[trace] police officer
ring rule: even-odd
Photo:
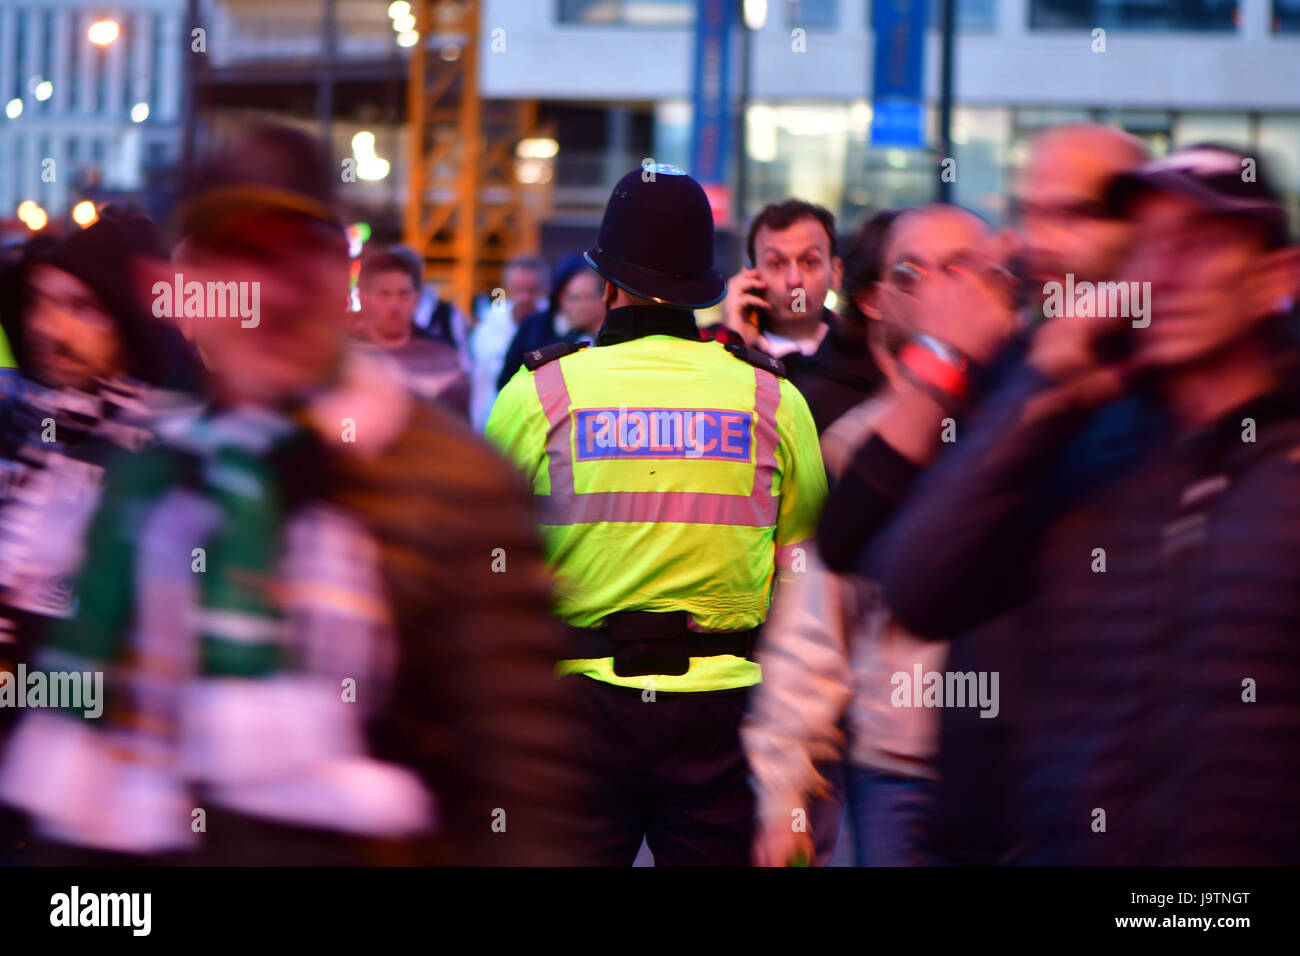
[[[556,669],[582,698],[587,731],[576,745],[602,782],[595,811],[586,817],[580,854],[592,865],[628,865],[645,837],[658,865],[746,865],[755,812],[739,732],[748,691],[762,676],[754,657],[755,636],[767,613],[775,577],[800,568],[826,495],[825,476],[811,413],[778,361],[740,346],[701,341],[692,310],[718,303],[726,283],[714,265],[712,214],[701,186],[675,166],[649,164],[624,176],[614,189],[587,261],[605,280],[606,319],[593,349],[565,342],[532,352],[498,398],[485,432],[522,468],[542,508],[542,528],[557,581],[557,612],[570,628],[573,651]]]

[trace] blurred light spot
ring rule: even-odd
[[[97,221],[98,217],[97,210],[94,203],[88,200],[84,200],[79,202],[73,207],[72,214],[73,219],[80,227],[85,228]]]

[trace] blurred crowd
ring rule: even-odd
[[[316,143],[281,127],[254,127],[199,165],[170,224],[110,205],[90,227],[14,250],[0,283],[0,863],[563,865],[630,862],[643,834],[657,861],[720,865],[827,863],[845,838],[858,865],[1223,865],[1300,863],[1300,258],[1262,164],[1228,146],[1203,145],[1152,158],[1142,143],[1108,126],[1068,126],[1042,133],[1018,177],[1010,229],[953,204],[876,211],[843,242],[831,212],[795,197],[763,208],[748,227],[745,268],[727,280],[718,323],[667,332],[772,370],[802,398],[780,429],[805,430],[818,475],[795,472],[779,446],[780,489],[811,510],[816,540],[767,538],[756,639],[732,656],[762,667],[726,691],[683,686],[735,710],[676,712],[630,680],[626,707],[680,721],[653,746],[738,755],[725,775],[649,779],[659,802],[593,836],[593,822],[633,798],[591,740],[628,713],[584,695],[599,673],[555,665],[581,658],[574,625],[601,626],[574,591],[607,601],[604,572],[565,565],[544,499],[558,494],[556,419],[524,437],[523,393],[549,417],[542,376],[573,356],[630,347],[607,322],[626,288],[599,256],[517,257],[467,316],[440,296],[411,249],[367,250],[350,311],[348,247]],[[102,715],[33,700],[17,675],[103,674]],[[664,358],[653,368],[662,405],[698,373]],[[670,609],[649,586],[603,606],[608,613]],[[732,560],[733,538],[691,538],[702,566]],[[612,535],[597,545],[611,566],[649,553]]]

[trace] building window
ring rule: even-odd
[[[13,162],[10,172],[10,180],[17,184],[20,192],[24,189],[24,182],[23,175],[24,169],[25,137],[21,134],[12,136]],[[22,198],[31,198],[25,196]]]
[[[996,20],[997,0],[955,0],[957,26],[958,32],[994,32],[997,26]],[[929,0],[929,19],[930,29],[938,31],[941,27],[942,9],[942,0]],[[874,25],[872,3],[877,2],[887,2],[887,0],[868,0],[866,6],[868,30]]]
[[[93,80],[94,90],[93,94],[94,102],[91,111],[95,113],[103,113],[106,107],[108,56],[106,49],[95,45],[91,51],[91,73]]]
[[[1273,185],[1282,195],[1287,205],[1292,231],[1300,230],[1300,115],[1286,115],[1262,114],[1259,119],[1257,146],[1267,165],[1266,175],[1271,179]]]
[[[996,0],[956,0],[956,12],[957,28],[959,32],[993,32],[996,28]],[[937,30],[941,28],[942,4],[941,0],[930,0],[930,10],[931,28]]]
[[[1234,31],[1239,21],[1238,0],[1030,0],[1030,26],[1035,29],[1094,28],[1165,31]]]
[[[790,28],[820,29],[835,29],[837,22],[837,0],[787,0],[788,13],[787,18]]]
[[[27,67],[31,66],[27,62],[27,20],[28,12],[18,8],[14,13],[14,57],[13,62],[14,96],[23,99],[25,106],[32,102],[29,88]]]
[[[84,104],[80,104],[79,77],[84,65],[81,59],[81,47],[78,39],[84,35],[78,28],[79,22],[75,10],[68,14],[66,37],[66,69],[63,76],[55,79],[54,82],[62,82],[66,87],[65,110],[70,113],[79,108],[84,109]]]
[[[1300,32],[1300,0],[1273,0],[1273,11],[1272,24],[1274,32]]]
[[[41,204],[47,208],[53,208],[53,203],[56,184],[47,180],[42,176],[39,180],[39,187],[41,194]],[[43,135],[38,142],[38,154],[37,159],[38,169],[44,170],[45,159],[52,158],[52,144],[50,135]]]
[[[681,27],[693,24],[696,11],[696,0],[558,0],[558,21],[567,24],[602,25],[620,25],[654,27]]]
[[[152,114],[156,116],[161,115],[162,99],[159,85],[164,69],[164,47],[166,30],[163,18],[155,14],[150,19],[149,23],[151,40],[149,48],[148,89],[147,100]]]

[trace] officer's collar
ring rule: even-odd
[[[692,311],[663,306],[636,304],[612,309],[607,314],[597,340],[597,346],[613,345],[651,335],[669,335],[693,341],[699,341],[701,337]]]

